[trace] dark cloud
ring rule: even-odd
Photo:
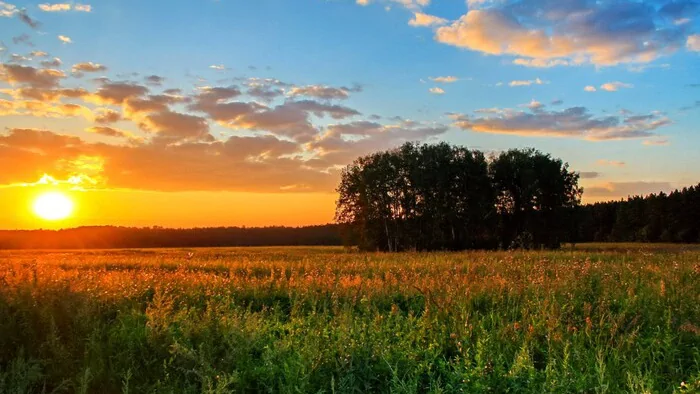
[[[38,69],[33,67],[14,64],[5,64],[0,66],[0,80],[13,84],[24,84],[36,88],[50,88],[57,87],[60,81],[66,77],[62,71],[54,69]]]
[[[37,29],[41,26],[40,22],[37,21],[30,17],[26,11],[26,10],[22,9],[17,13],[17,17],[24,23],[33,29]]]
[[[32,42],[31,37],[27,34],[21,34],[21,35],[13,37],[12,40],[15,45],[23,44],[32,47],[34,47],[34,43]]]
[[[152,86],[161,86],[165,79],[166,78],[156,75],[150,75],[145,77],[144,76],[144,81],[148,84]]]

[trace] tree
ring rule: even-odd
[[[569,170],[568,164],[533,149],[526,150],[510,150],[502,153],[490,163],[490,173],[494,188],[497,194],[496,205],[500,220],[499,230],[502,247],[549,248],[558,248],[569,231],[566,224],[573,219],[573,209],[579,205],[582,190],[578,185],[578,173]]]
[[[336,221],[342,224],[357,241],[361,249],[393,251],[406,250],[425,250],[481,248],[494,244],[491,226],[494,222],[494,196],[488,176],[488,166],[483,153],[443,143],[434,145],[407,143],[399,148],[358,158],[342,172],[336,211]]]

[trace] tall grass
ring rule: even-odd
[[[613,393],[697,392],[700,388],[700,251],[683,248],[626,247],[571,249],[555,252],[505,252],[362,254],[335,248],[277,248],[55,252],[0,252],[0,393],[61,392],[100,393],[218,393],[241,392],[299,393],[395,392],[402,393],[494,392]]]

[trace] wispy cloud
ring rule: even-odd
[[[432,87],[434,88],[430,88],[429,91],[431,94],[440,95],[444,94],[445,92],[442,88],[436,87]]]
[[[460,79],[459,78],[454,76],[441,76],[437,77],[429,77],[430,80],[434,82],[441,83],[452,83],[456,82]]]
[[[58,39],[62,42],[66,44],[68,44],[72,43],[72,39],[70,37],[63,35],[58,35]]]
[[[603,166],[607,166],[622,167],[626,166],[626,163],[622,161],[621,161],[601,159],[597,161],[597,164]]]

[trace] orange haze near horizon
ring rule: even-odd
[[[251,227],[281,225],[288,227],[332,223],[336,197],[335,193],[252,193],[230,192],[159,192],[103,189],[82,191],[50,186],[28,186],[22,187],[0,188],[0,207],[4,207],[0,219],[0,229],[52,229],[104,225],[143,227],[158,226],[177,228],[230,226],[246,226]],[[43,192],[59,190],[74,202],[74,211],[68,219],[52,221],[43,220],[33,212],[32,203]]]

